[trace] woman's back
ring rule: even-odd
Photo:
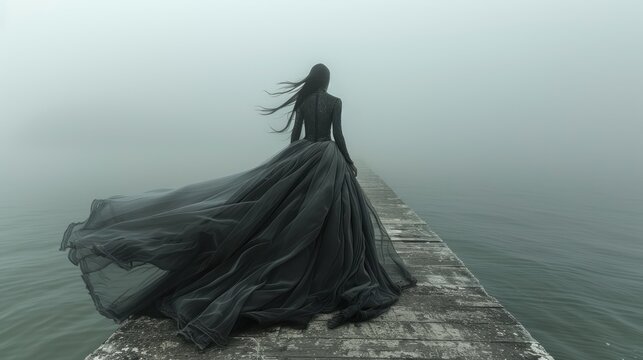
[[[306,134],[304,138],[314,141],[330,140],[330,133],[333,116],[333,110],[339,99],[323,90],[319,90],[307,97],[303,103],[299,110],[303,117]]]
[[[333,133],[333,137],[344,157],[349,164],[353,163],[347,149],[341,125],[341,118],[342,104],[341,99],[328,93],[323,89],[319,89],[307,97],[297,111],[297,116],[294,127],[292,141],[298,140],[300,135],[302,124],[305,126],[305,134],[304,138],[311,141],[322,141],[331,140],[330,134],[332,126]]]

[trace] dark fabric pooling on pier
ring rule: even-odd
[[[97,309],[100,313],[119,322],[132,315],[154,311],[177,320],[178,332],[201,347],[227,344],[231,332],[250,323],[269,325],[282,323],[305,327],[315,314],[342,310],[328,322],[331,328],[346,322],[364,321],[380,315],[398,300],[402,290],[415,285],[417,281],[396,252],[377,213],[350,170],[348,153],[341,135],[341,145],[330,139],[330,124],[342,114],[333,112],[342,102],[323,91],[308,98],[316,101],[315,116],[305,112],[297,118],[306,124],[307,136],[293,142],[258,166],[238,173],[173,189],[159,189],[132,195],[119,195],[92,201],[89,217],[84,221],[70,224],[64,235],[61,250],[68,250],[69,260],[78,266]],[[336,141],[341,131],[339,125],[334,132]]]

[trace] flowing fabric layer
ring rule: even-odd
[[[67,250],[70,261],[79,267],[84,281],[98,311],[119,323],[132,315],[152,309],[176,320],[179,333],[203,348],[213,344],[226,346],[231,332],[251,322],[264,327],[279,323],[305,327],[316,314],[341,310],[327,322],[330,329],[347,322],[364,321],[380,315],[398,300],[402,290],[415,285],[416,280],[396,252],[375,210],[348,166],[335,142],[302,139],[292,143],[256,167],[230,175],[173,189],[160,189],[126,196],[120,195],[92,201],[89,217],[85,221],[71,223],[63,235],[61,250]]]

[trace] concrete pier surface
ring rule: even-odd
[[[265,329],[249,329],[234,336],[226,348],[210,348],[202,351],[175,333],[176,325],[173,320],[142,317],[125,321],[102,345],[86,358],[90,360],[187,359],[203,360],[218,359],[471,359],[506,360],[521,359],[554,360],[547,352],[511,314],[493,297],[488,294],[476,278],[442,240],[415,212],[402,202],[390,187],[362,161],[356,161],[358,180],[380,216],[400,255],[418,278],[418,286],[404,292],[397,303],[381,316],[366,322],[345,324],[335,329],[327,329],[325,321],[333,314],[321,314],[314,318],[306,331],[279,325]]]

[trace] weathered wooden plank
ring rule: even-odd
[[[367,322],[374,323],[398,321],[438,323],[448,323],[453,324],[460,323],[465,324],[484,323],[507,324],[515,324],[516,320],[501,307],[428,307],[424,307],[421,311],[411,307],[400,305],[395,305],[385,313]],[[324,321],[330,318],[333,314],[318,314],[313,321]]]
[[[331,330],[327,329],[325,321],[312,321],[307,329],[297,329],[285,327],[280,327],[279,336],[288,338],[349,339],[370,339],[403,340],[413,339],[418,340],[480,341],[495,341],[518,342],[529,341],[530,337],[521,325],[510,324],[476,323],[472,324],[452,323],[412,322],[408,321],[366,322],[358,326],[342,326]]]
[[[410,265],[457,266],[464,266],[464,263],[443,243],[419,243],[415,242],[411,243],[406,242],[395,242],[394,247],[396,251],[404,261],[406,263]]]
[[[400,309],[408,308],[409,310],[430,312],[439,307],[442,308],[484,307],[502,307],[496,298],[488,295],[472,295],[463,289],[457,293],[449,294],[432,294],[428,295],[421,292],[421,287],[416,287],[417,291],[407,291],[406,296],[401,296],[396,305]],[[446,309],[439,309],[440,312]]]
[[[409,270],[417,277],[419,286],[428,285],[439,285],[468,286],[472,286],[476,287],[480,286],[478,279],[465,267],[426,266],[412,265],[408,264]]]
[[[433,242],[442,242],[442,239],[438,237],[435,233],[426,226],[412,224],[408,224],[388,222],[389,223],[383,223],[386,230],[392,241],[410,241]]]
[[[228,347],[212,347],[205,350],[200,350],[192,344],[172,331],[149,330],[143,329],[138,332],[124,332],[119,329],[108,338],[104,344],[91,354],[87,356],[85,360],[144,360],[148,359],[161,360],[177,360],[181,359],[200,360],[210,360],[215,359],[219,360],[254,359],[269,359],[262,356],[266,354],[263,349],[264,343],[258,340],[266,337],[232,337]],[[271,348],[274,353],[274,340],[270,339],[265,344],[273,344]],[[269,336],[276,338],[277,332],[268,332]]]
[[[416,213],[411,210],[406,210],[399,208],[377,209],[378,213],[383,224],[413,224],[426,225],[426,222],[420,218]]]
[[[532,342],[486,342],[462,341],[400,340],[370,339],[306,339],[288,338],[279,340],[263,350],[264,354],[288,359],[289,358],[370,358],[443,359],[487,359],[491,360],[506,359],[543,359],[541,353],[534,350],[539,347]]]

